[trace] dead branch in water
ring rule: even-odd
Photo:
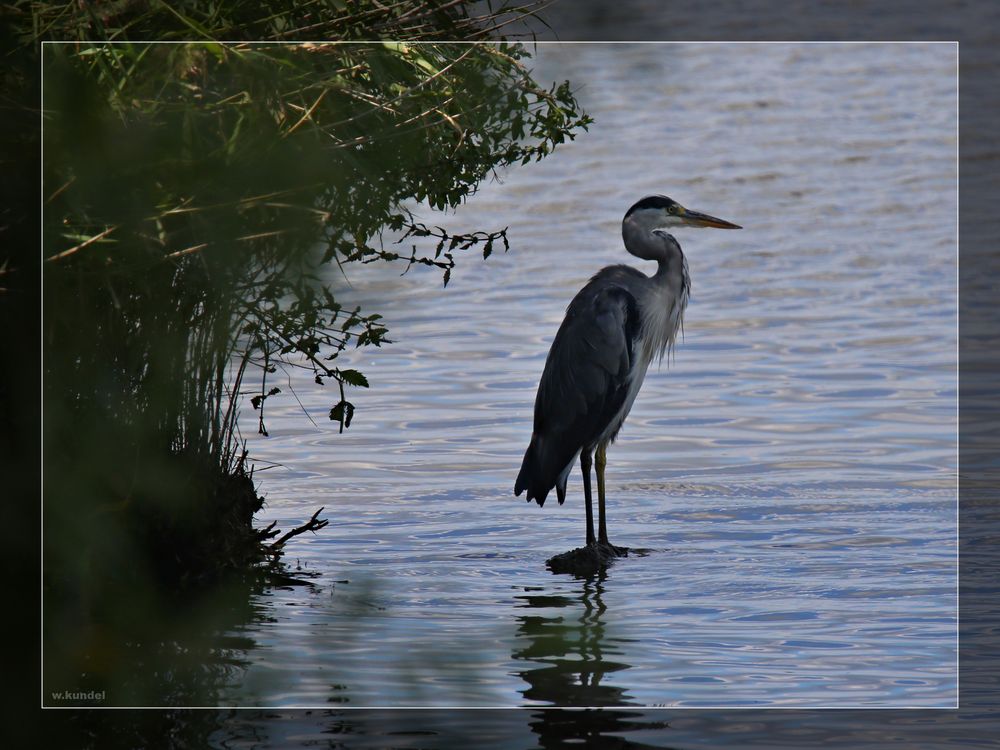
[[[283,535],[268,547],[269,552],[274,553],[278,553],[286,542],[290,539],[296,536],[309,531],[314,532],[327,526],[329,521],[327,519],[319,520],[318,517],[325,507],[320,507],[306,523],[289,531]],[[273,524],[266,529],[268,532]]]

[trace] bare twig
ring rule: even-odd
[[[209,243],[202,243],[190,247],[167,254],[165,257],[170,258],[178,257],[196,252],[201,250],[208,246]]]
[[[46,204],[50,203],[58,196],[68,188],[75,182],[76,178],[77,177],[73,176],[65,183],[52,194],[45,202]]]
[[[69,249],[48,257],[46,261],[56,261],[75,253],[80,250],[102,239],[117,229],[117,226],[112,226],[100,233]]]
[[[311,106],[294,125],[282,134],[282,138],[287,137],[297,130],[303,123],[310,119],[313,113],[327,93],[328,89],[323,89],[317,99]]]
[[[273,529],[276,525],[277,521],[272,521],[267,527],[257,530],[258,537],[261,541],[272,538],[280,533],[280,529]]]
[[[314,532],[327,526],[329,520],[318,520],[318,516],[325,509],[321,506],[313,515],[308,522],[287,532],[270,545],[269,550],[272,552],[278,552],[283,545],[290,539],[306,532]]]

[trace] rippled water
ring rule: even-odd
[[[275,384],[293,388],[315,427],[292,397],[268,400],[269,438],[251,438],[250,452],[262,464],[281,464],[258,474],[268,503],[262,518],[288,528],[324,505],[331,526],[290,546],[313,586],[274,589],[255,602],[261,616],[237,634],[253,642],[221,697],[224,704],[271,706],[513,706],[517,705],[768,706],[953,706],[956,701],[956,55],[954,45],[540,45],[534,69],[539,80],[571,78],[596,124],[544,162],[512,171],[451,217],[423,216],[456,231],[510,226],[511,251],[483,261],[464,257],[446,290],[431,272],[350,268],[350,288],[331,277],[338,296],[384,315],[396,344],[342,361],[365,371],[372,388],[352,395],[359,412],[344,435],[325,416],[338,396],[301,378]],[[741,232],[679,232],[694,284],[682,341],[668,364],[651,372],[608,461],[609,521],[612,542],[647,550],[588,580],[551,574],[544,560],[584,542],[582,490],[574,472],[567,504],[528,505],[511,490],[530,432],[534,392],[549,344],[573,293],[603,264],[636,261],[621,250],[620,216],[636,198],[656,192],[745,226]],[[244,433],[254,433],[253,414],[245,414]]]

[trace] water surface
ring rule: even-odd
[[[572,79],[595,122],[590,131],[539,164],[513,170],[454,215],[423,217],[456,231],[510,227],[511,252],[463,259],[446,290],[427,269],[349,268],[350,287],[330,276],[339,298],[385,316],[394,345],[349,354],[338,364],[363,370],[373,387],[350,395],[359,411],[342,435],[326,415],[339,396],[295,375],[275,381],[289,397],[267,401],[269,438],[255,437],[255,415],[245,408],[243,430],[263,471],[257,474],[268,502],[261,520],[290,527],[325,505],[329,528],[294,541],[288,554],[314,586],[272,589],[254,602],[262,616],[234,635],[253,643],[222,694],[223,704],[247,706],[630,706],[945,707],[956,703],[956,53],[953,44],[540,45],[533,67],[539,80]],[[527,505],[511,491],[530,432],[534,391],[552,338],[571,296],[603,265],[634,260],[621,250],[620,218],[630,203],[651,192],[744,225],[742,232],[678,231],[694,283],[682,341],[660,370],[652,369],[608,461],[609,521],[612,542],[646,550],[589,579],[553,575],[544,560],[584,542],[581,484],[574,472],[566,504]]]

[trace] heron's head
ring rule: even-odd
[[[623,226],[644,233],[651,233],[655,230],[669,231],[677,228],[692,227],[708,227],[724,229],[740,229],[740,226],[709,215],[687,209],[672,199],[661,195],[652,195],[644,198],[636,203],[627,211],[623,220]]]

